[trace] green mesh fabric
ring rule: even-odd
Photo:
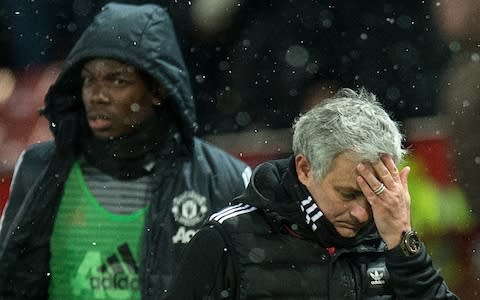
[[[144,223],[146,208],[127,215],[121,215],[110,212],[101,206],[87,188],[78,163],[75,163],[65,185],[64,195],[57,214],[51,241],[51,280],[49,288],[50,299],[67,299],[71,300],[80,299],[140,299],[140,291],[138,277],[138,272],[141,234]]]

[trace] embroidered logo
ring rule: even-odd
[[[204,196],[200,195],[194,191],[186,191],[173,199],[172,211],[175,221],[185,226],[190,227],[197,225],[205,219],[208,211],[208,208],[206,204],[206,199]]]
[[[384,270],[382,269],[375,269],[368,272],[371,279],[370,283],[372,286],[383,285],[385,284],[384,275],[385,277]]]

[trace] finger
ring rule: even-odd
[[[372,165],[381,182],[383,182],[387,188],[393,188],[395,184],[395,182],[389,170],[381,159],[379,161],[373,164]]]
[[[363,179],[368,186],[372,193],[380,187],[383,183],[376,177],[374,173],[365,166],[365,163],[359,163],[357,166],[357,170],[359,174]]]
[[[408,185],[408,176],[411,170],[410,167],[407,166],[401,170],[400,175],[401,182],[407,197],[407,204],[409,208],[411,204],[411,199],[409,194]]]
[[[377,200],[379,199],[375,193],[373,191],[370,186],[362,176],[357,176],[356,181],[357,179],[357,184],[358,184],[362,192],[370,205],[373,206],[375,205]]]
[[[383,155],[381,158],[381,159],[388,170],[394,182],[398,182],[397,183],[401,182],[399,174],[398,169],[393,159],[390,155]]]
[[[399,175],[399,179],[403,186],[405,190],[408,190],[408,176],[411,170],[409,166],[405,166],[401,171]]]

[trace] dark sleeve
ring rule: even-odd
[[[223,299],[231,299],[234,292],[234,274],[232,266],[231,259],[227,246],[220,232],[212,225],[208,225],[200,230],[192,239],[186,247],[182,255],[182,259],[171,284],[167,291],[165,300]]]
[[[212,176],[213,184],[220,199],[222,199],[217,209],[223,208],[232,199],[243,193],[250,180],[250,178],[252,171],[250,167],[242,161],[223,150],[205,141],[196,138],[196,146],[202,154],[201,159],[207,167],[207,171],[210,176]],[[228,202],[224,202],[226,198]]]
[[[9,240],[9,235],[11,235],[10,228],[13,220],[17,214],[18,211],[23,202],[27,190],[23,184],[24,163],[22,163],[24,154],[23,152],[22,154],[17,162],[15,169],[15,174],[10,185],[10,194],[1,218],[0,225],[0,247],[1,251],[0,256],[0,270],[7,270],[13,259],[11,253],[4,251],[6,247],[5,243]],[[0,299],[14,299],[14,287],[15,275],[7,271],[2,271],[0,274]]]
[[[33,145],[22,154],[17,161],[13,178],[11,183],[10,194],[1,218],[0,231],[0,271],[0,299],[14,299],[15,290],[20,283],[24,283],[27,281],[19,278],[19,272],[8,271],[12,266],[18,270],[22,268],[30,262],[26,261],[22,262],[17,261],[17,251],[7,250],[9,243],[14,243],[10,237],[17,237],[17,235],[12,235],[12,225],[16,218],[21,218],[21,208],[28,194],[40,176],[47,164],[49,156],[53,150],[53,143],[47,142]],[[41,257],[25,256],[33,260],[41,260]],[[26,275],[30,278],[34,278],[34,276]]]
[[[16,163],[15,169],[11,184],[9,197],[2,215],[2,223],[0,224],[1,234],[1,239],[3,242],[5,231],[9,228],[12,221],[22,205],[26,195],[33,186],[48,163],[48,159],[53,151],[53,144],[50,142],[39,143],[31,146],[25,151],[20,156]]]
[[[431,257],[428,254],[423,243],[422,248],[420,252],[413,256],[408,257],[403,254],[398,246],[386,252],[386,265],[391,277],[394,293],[398,299],[458,299],[458,297],[449,290],[444,280],[433,266]]]

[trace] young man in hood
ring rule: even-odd
[[[226,205],[228,201],[243,191],[251,173],[247,165],[219,149],[195,137],[196,126],[194,104],[189,79],[170,19],[165,10],[155,5],[133,5],[110,3],[105,6],[85,31],[67,57],[63,71],[47,93],[43,114],[49,121],[54,140],[33,145],[22,154],[16,166],[9,202],[3,216],[0,230],[0,299],[159,299],[171,280],[180,252],[210,214]]]
[[[167,299],[434,299],[457,299],[434,268],[430,256],[411,225],[409,196],[407,179],[410,168],[396,169],[405,152],[402,146],[402,136],[397,125],[388,115],[373,95],[362,89],[358,92],[344,88],[334,96],[321,102],[298,119],[294,126],[293,143],[293,156],[289,159],[266,162],[255,169],[248,187],[244,194],[233,201],[232,205],[211,216],[209,221],[195,236],[187,247],[181,264],[167,293]]]

